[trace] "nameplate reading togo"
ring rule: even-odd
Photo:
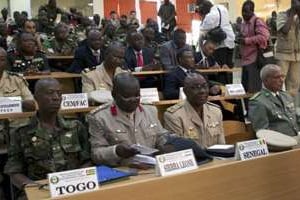
[[[17,96],[19,97],[0,97],[0,114],[17,113],[23,112],[22,111],[22,101],[21,97]]]
[[[226,90],[225,95],[228,96],[232,96],[245,95],[246,93],[244,88],[242,84],[228,84],[224,87],[226,87]]]
[[[193,152],[190,148],[187,150],[179,151],[171,153],[156,156],[156,163],[157,161],[156,169],[156,173],[160,176],[164,176],[176,174],[196,169],[198,168],[197,165]]]
[[[248,160],[260,157],[267,156],[269,153],[267,146],[267,145],[264,139],[258,139],[254,140],[246,141],[242,142],[238,142],[236,145],[236,152],[237,160]]]
[[[141,88],[140,93],[141,91],[141,102],[146,103],[151,103],[159,101],[159,97],[157,88]]]
[[[92,167],[88,168],[80,169],[47,174],[50,188],[50,193],[52,198],[54,197],[58,197],[67,195],[71,195],[86,192],[96,190],[98,189],[98,183],[97,176],[96,167]]]
[[[75,93],[73,94],[63,94],[62,96],[61,109],[72,109],[83,108],[87,108],[89,107],[88,102],[88,98],[87,93]]]

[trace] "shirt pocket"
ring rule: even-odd
[[[125,143],[125,144],[129,144],[131,143],[130,140],[128,131],[127,131],[124,129],[117,129],[113,132],[115,133],[113,134],[111,139],[114,144]]]
[[[150,123],[152,124],[147,124],[146,126],[143,130],[145,138],[146,146],[154,147],[156,143],[156,137],[159,132],[159,128],[157,123]]]
[[[69,153],[75,153],[81,151],[81,148],[80,143],[78,139],[77,134],[74,133],[70,131],[71,132],[67,132],[61,136],[61,145],[64,151],[64,152]]]
[[[36,137],[38,136],[33,136],[31,139],[31,143],[27,146],[25,147],[24,151],[25,157],[28,161],[41,160],[49,159],[50,158],[51,148],[50,142],[42,138]]]
[[[12,87],[8,87],[4,88],[3,96],[6,97],[21,96],[21,94],[19,88],[13,86],[13,85],[9,85]]]
[[[222,130],[221,123],[217,121],[212,121],[208,123],[206,129],[208,133],[207,132],[209,139],[210,137],[210,145],[214,144],[218,142],[218,139],[222,132]]]

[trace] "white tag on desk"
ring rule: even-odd
[[[157,88],[142,88],[140,89],[141,97],[141,102],[144,103],[151,103],[159,101],[159,97]]]
[[[269,153],[267,146],[267,145],[264,139],[254,139],[256,140],[251,140],[242,142],[238,142],[236,145],[236,152],[237,160],[248,160],[253,159],[258,157],[267,156]]]
[[[88,101],[87,93],[75,93],[73,94],[63,94],[62,96],[61,109],[71,109],[84,108],[89,108]]]
[[[17,113],[23,112],[22,111],[22,101],[21,97],[17,96],[18,97],[0,97],[0,114]]]
[[[226,84],[226,92],[225,92],[226,94],[224,95],[229,96],[234,96],[245,95],[246,93],[244,88],[242,84]]]
[[[66,171],[48,174],[48,178],[50,190],[51,197],[57,197],[74,194],[86,192],[96,190],[98,189],[98,181],[97,176],[96,167],[89,167],[91,168],[86,168]]]
[[[159,176],[164,176],[176,174],[196,169],[198,168],[192,149],[187,149],[189,150],[184,150],[166,154],[156,156],[156,161],[157,163],[156,167],[156,171]]]

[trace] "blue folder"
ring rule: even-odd
[[[107,166],[101,165],[102,166],[97,166],[97,171],[98,183],[105,183],[111,181],[128,177],[135,174],[128,172],[127,172],[112,168]]]

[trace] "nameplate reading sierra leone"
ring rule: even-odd
[[[197,165],[192,149],[187,149],[189,150],[184,150],[166,154],[156,156],[156,160],[157,164],[156,167],[156,171],[158,175],[163,176],[171,175],[180,173],[196,169],[198,168]]]
[[[88,168],[80,169],[60,172],[48,174],[48,178],[50,189],[51,197],[58,197],[68,195],[76,194],[90,191],[97,190],[98,188],[98,181],[97,176],[96,167],[92,167]]]
[[[89,107],[88,102],[88,98],[87,93],[75,93],[73,94],[63,94],[62,96],[61,109],[72,109],[83,108],[87,108]]]
[[[0,114],[17,113],[23,112],[22,111],[22,104],[21,97],[1,97],[0,100]]]
[[[248,160],[253,159],[259,157],[267,156],[269,153],[267,146],[267,145],[264,139],[257,139],[255,140],[246,141],[242,142],[238,142],[236,145],[236,152],[237,160],[241,159],[242,160]]]

